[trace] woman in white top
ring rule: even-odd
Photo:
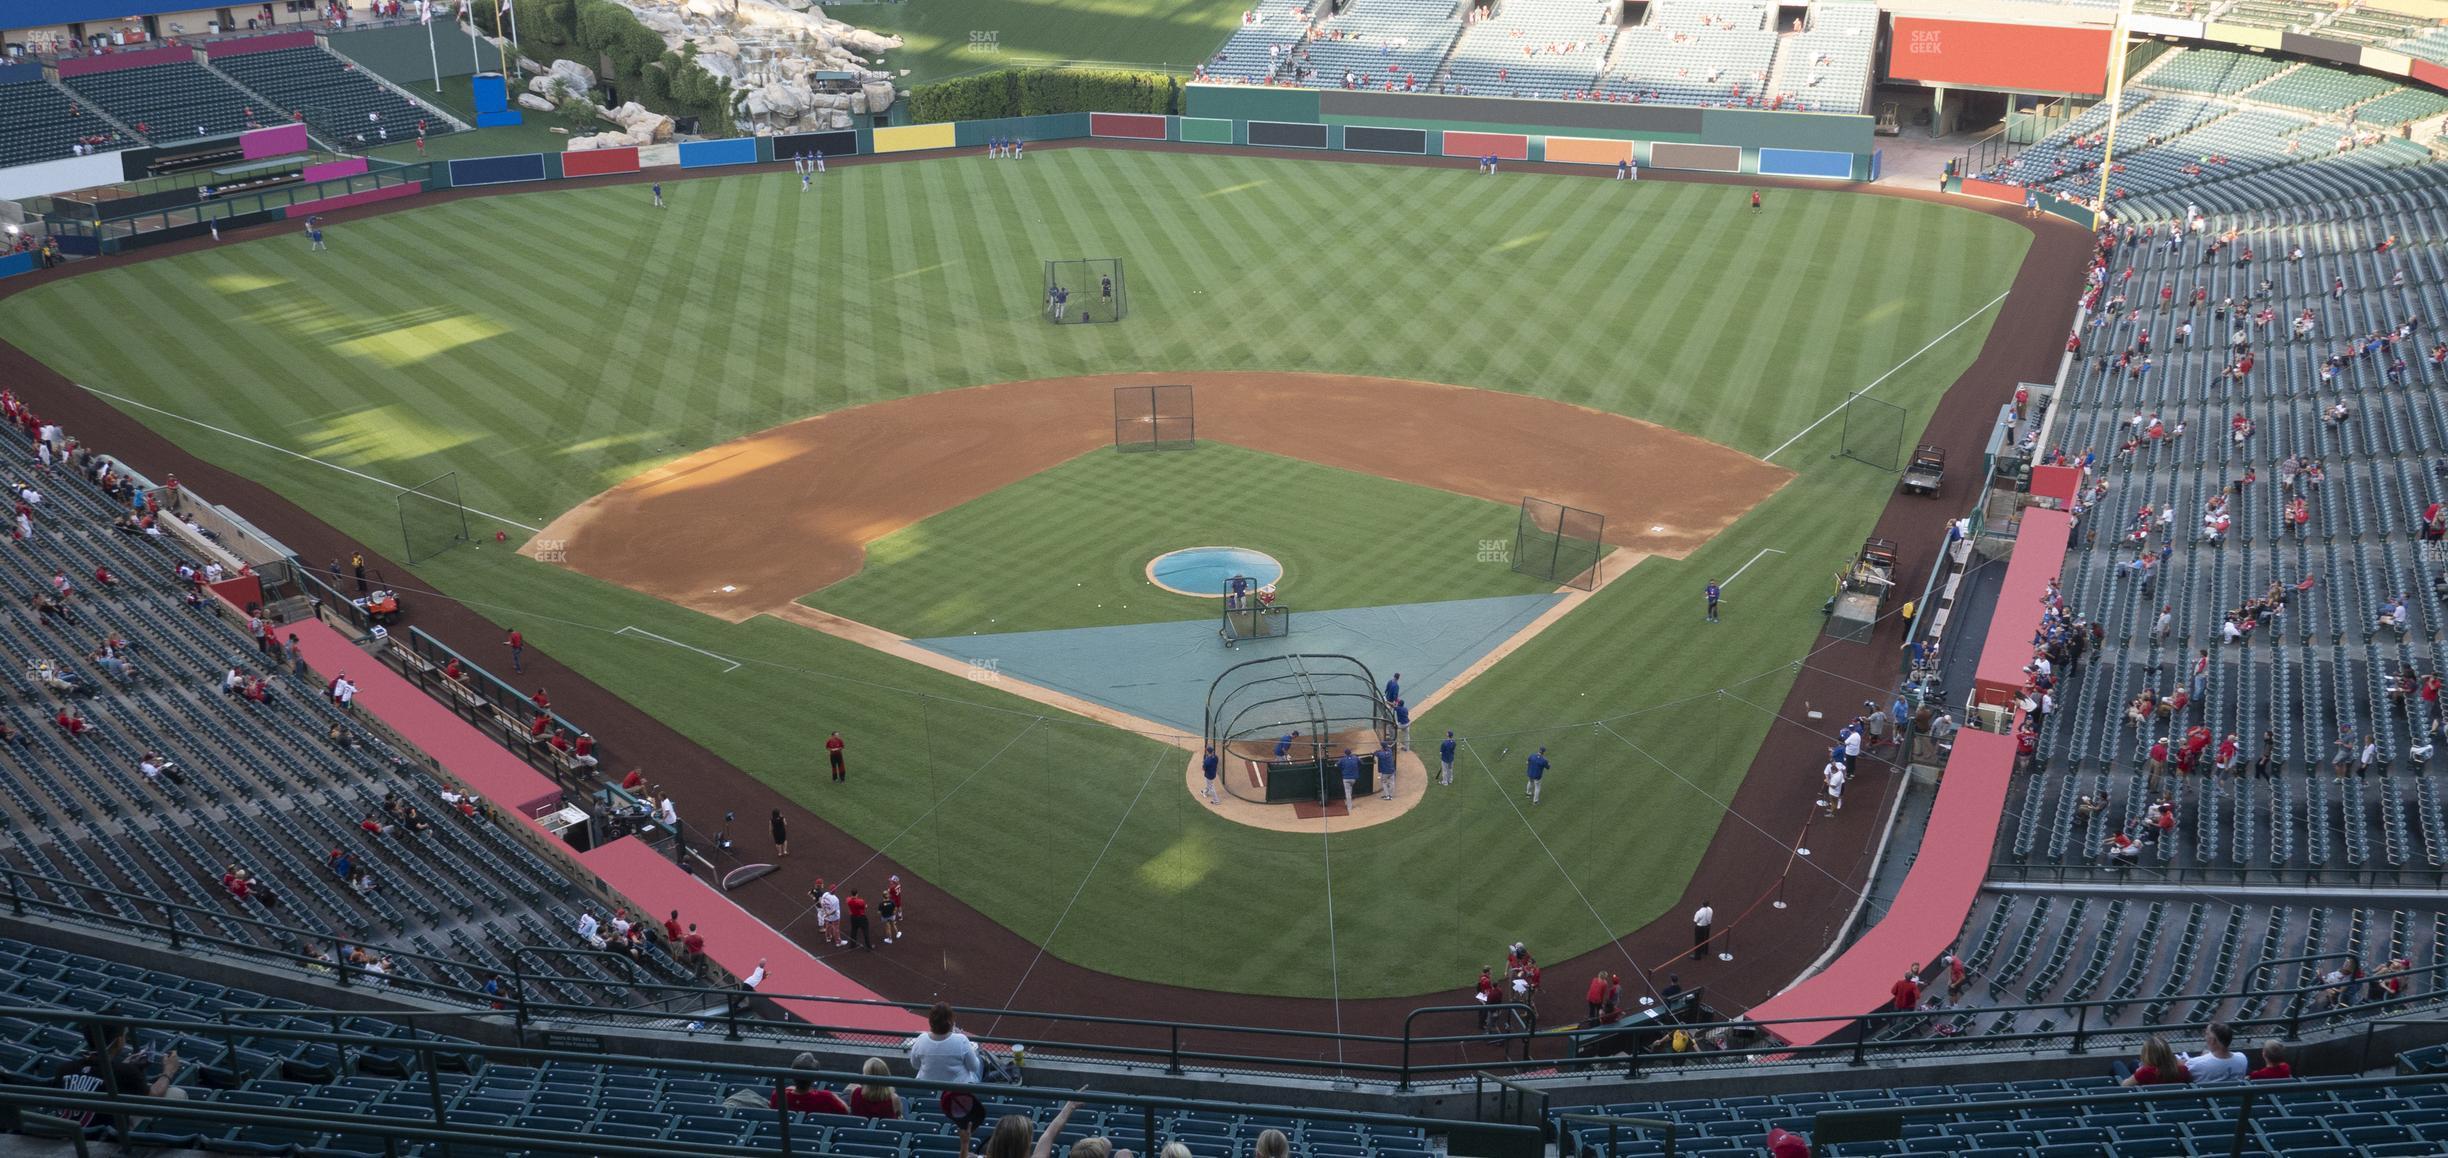
[[[982,1075],[982,1066],[977,1045],[953,1027],[953,1011],[948,1004],[937,1003],[928,1011],[929,1031],[912,1038],[907,1049],[916,1077],[923,1081],[956,1084],[976,1083]],[[985,1117],[982,1101],[973,1093],[961,1090],[943,1090],[938,1103],[946,1119],[956,1126],[960,1141],[959,1154],[969,1155],[972,1136]]]

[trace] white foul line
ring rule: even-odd
[[[1786,553],[1779,549],[1762,549],[1732,574],[1717,584],[1721,588],[1727,586],[1736,578],[1766,554],[1774,553],[1781,554]]]
[[[1867,394],[1887,379],[1996,305],[2012,293],[2011,289],[2000,294],[1942,333],[1873,381],[1852,394],[1830,411],[1762,458],[1764,462],[1772,459],[1840,412],[1853,400]]]
[[[677,647],[692,651],[729,665],[723,674],[727,674],[743,666],[739,661],[642,629],[626,625],[613,633],[617,635],[632,634],[649,638]]]
[[[307,455],[130,398],[77,382],[79,387],[99,396],[195,425],[219,434],[321,466],[400,492],[407,492],[412,489],[353,469]],[[464,510],[499,523],[532,531],[541,531],[542,527],[462,505]]]

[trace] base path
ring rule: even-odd
[[[1607,514],[1607,542],[1641,554],[1686,555],[1780,488],[1794,473],[1711,442],[1643,421],[1524,395],[1402,380],[1319,374],[1219,372],[1115,375],[1025,381],[942,391],[828,413],[724,443],[627,480],[558,518],[521,550],[555,550],[571,569],[732,621],[779,610],[800,597],[859,572],[866,543],[1113,442],[1113,389],[1119,385],[1188,384],[1196,387],[1197,437],[1514,505],[1529,495]],[[1455,446],[1453,454],[1387,456],[1364,465],[1331,455],[1316,430],[1368,430],[1384,446]],[[688,550],[673,551],[672,528],[687,528]]]

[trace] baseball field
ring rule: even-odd
[[[1736,186],[1124,149],[1043,148],[1019,163],[966,157],[838,165],[807,192],[785,171],[668,182],[660,211],[632,184],[469,198],[338,222],[320,254],[286,232],[93,272],[0,299],[0,331],[57,370],[203,458],[265,484],[375,550],[398,550],[397,489],[455,470],[479,537],[420,565],[406,588],[449,594],[852,837],[793,866],[841,879],[884,858],[939,890],[1070,967],[1193,989],[1305,997],[1398,997],[1463,987],[1507,940],[1558,961],[1629,934],[1676,902],[1743,778],[1818,631],[1827,575],[1860,544],[1892,490],[1893,476],[1838,456],[1831,411],[1857,390],[1900,407],[1908,439],[1979,351],[2033,235],[2015,222],[1945,205],[1845,191],[1772,189],[1756,214]],[[1396,822],[1356,831],[1269,832],[1223,820],[1184,790],[1177,743],[1075,716],[1010,685],[919,664],[783,617],[810,606],[910,638],[1195,619],[1206,608],[1133,584],[1152,553],[1213,542],[1271,547],[1310,606],[1411,606],[1548,591],[1480,551],[1509,534],[1525,476],[1610,493],[1611,581],[1434,704],[1420,728],[1466,737],[1459,777]],[[1107,431],[1004,418],[823,447],[829,469],[867,476],[948,437],[979,459],[1010,443],[1038,457],[893,510],[864,508],[781,438],[978,386],[1227,374],[1277,376],[1279,428],[1169,454],[1115,455]],[[859,973],[885,993],[1025,1004],[1029,973],[924,940],[918,952]],[[1089,255],[1128,262],[1131,315],[1117,324],[1054,327],[1040,313],[1043,260]],[[1387,386],[1381,412],[1313,422],[1297,396],[1303,373],[1436,385],[1455,418]],[[1544,743],[1554,761],[1540,809],[1520,799],[1522,755]],[[1551,408],[1553,425],[1469,418],[1472,398]],[[816,742],[837,728],[852,742],[852,783],[828,784]],[[1656,435],[1605,439],[1621,462],[1569,432],[1616,419],[1654,424]],[[543,529],[587,509],[598,515],[564,552],[535,550]],[[1700,586],[1730,577],[1723,624],[1701,621]],[[670,514],[600,515],[613,499],[671,500]],[[658,769],[688,810],[699,769]],[[784,909],[799,883],[774,877],[765,903]],[[1231,386],[1202,385],[1202,407],[1230,408]],[[154,340],[120,341],[124,318],[142,318]]]

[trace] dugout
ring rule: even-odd
[[[1296,653],[1249,660],[1227,669],[1211,684],[1204,716],[1203,742],[1214,747],[1225,765],[1218,779],[1237,797],[1258,804],[1330,804],[1343,799],[1339,761],[1345,749],[1360,757],[1361,775],[1354,794],[1376,792],[1379,774],[1375,753],[1394,741],[1393,710],[1380,694],[1380,682],[1362,662],[1348,655]],[[1298,734],[1281,756],[1282,738]]]

